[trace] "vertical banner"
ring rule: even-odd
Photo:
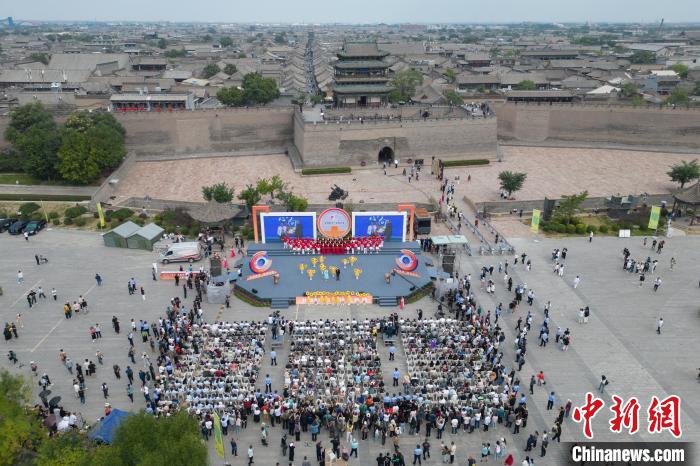
[[[42,209],[44,212],[45,220],[47,223],[48,226],[49,220],[48,215],[45,208],[43,201],[44,200],[39,201],[41,202]]]
[[[99,215],[100,227],[103,228],[105,227],[105,220],[102,208],[100,202],[97,202],[96,207],[97,207],[98,215]]]
[[[541,215],[541,211],[538,209],[533,209],[531,224],[531,229],[532,233],[537,234],[539,230],[539,227]]]
[[[660,217],[660,212],[661,210],[660,206],[652,206],[649,221],[648,228],[650,229],[654,229],[658,228],[658,225]]]
[[[223,443],[221,423],[220,418],[217,413],[213,413],[214,421],[214,429],[215,445],[215,449],[218,455],[222,458],[224,458],[224,448]]]

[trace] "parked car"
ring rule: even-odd
[[[0,218],[0,233],[1,233],[10,228],[10,226],[14,224],[18,220],[15,218]]]
[[[18,235],[22,233],[29,222],[28,221],[18,220],[10,226],[9,231],[8,229],[9,234],[14,235]]]
[[[46,221],[42,219],[43,220],[36,220],[29,222],[25,228],[25,232],[26,232],[30,235],[34,235],[36,234],[46,226]]]
[[[182,243],[173,243],[168,250],[160,254],[160,260],[163,264],[167,264],[171,262],[193,262],[201,259],[203,255],[202,245],[198,242],[184,242]]]

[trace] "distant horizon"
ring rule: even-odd
[[[268,0],[254,4],[233,4],[225,0],[211,0],[205,4],[194,5],[183,0],[152,0],[148,2],[137,0],[120,0],[118,10],[103,8],[91,0],[67,0],[63,2],[52,0],[37,0],[28,3],[16,2],[0,9],[0,18],[11,16],[18,21],[36,22],[163,23],[243,24],[364,25],[393,24],[513,24],[529,23],[540,24],[583,24],[587,23],[632,24],[658,24],[663,17],[668,24],[700,24],[700,10],[697,6],[697,0],[675,0],[671,6],[651,0],[638,0],[634,2],[611,2],[607,0],[591,0],[562,5],[561,0],[531,0],[525,3],[520,0],[503,0],[497,4],[486,4],[472,0],[386,0],[379,2],[375,0],[354,0],[351,6],[334,4],[321,0]]]
[[[460,26],[464,25],[483,26],[518,25],[532,24],[537,25],[608,25],[631,25],[658,26],[660,21],[562,21],[493,21],[471,22],[444,22],[434,21],[430,22],[412,21],[390,22],[383,21],[377,22],[344,22],[340,21],[330,22],[318,22],[314,21],[304,22],[256,21],[193,21],[159,20],[111,19],[92,20],[84,19],[54,19],[18,18],[12,16],[15,26],[21,26],[20,22],[51,24],[69,24],[73,23],[88,24],[108,24],[113,23],[136,24],[192,24],[221,25],[302,26],[316,25],[321,26],[378,26],[382,25],[389,26],[415,25],[430,26]],[[673,22],[664,20],[664,26],[700,26],[700,21],[683,21]],[[1,16],[0,21],[5,20],[9,16]]]

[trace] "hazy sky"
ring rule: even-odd
[[[346,0],[263,0],[259,1],[213,0],[204,1],[176,0],[38,0],[29,1],[6,0],[0,8],[0,15],[30,20],[171,21],[238,22],[349,22],[353,23],[402,22],[510,22],[531,21],[580,22],[584,21],[651,22],[664,18],[669,22],[688,22],[700,20],[699,0],[574,0]]]

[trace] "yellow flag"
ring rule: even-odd
[[[531,229],[532,233],[536,234],[538,233],[541,214],[541,211],[537,209],[533,209],[531,225]]]
[[[214,413],[213,418],[214,416],[214,428],[215,446],[215,450],[218,455],[222,458],[224,458],[224,448],[222,434],[221,422],[219,417],[217,413]]]
[[[44,210],[45,219],[48,225],[49,221],[48,215],[47,213],[42,199],[41,202],[43,212]]]
[[[658,206],[652,206],[649,221],[648,228],[651,229],[656,229],[658,226],[660,215],[660,207]]]
[[[98,201],[96,205],[98,213],[100,222],[100,225],[103,229],[105,226],[105,220],[101,205],[100,201],[99,203]]]

